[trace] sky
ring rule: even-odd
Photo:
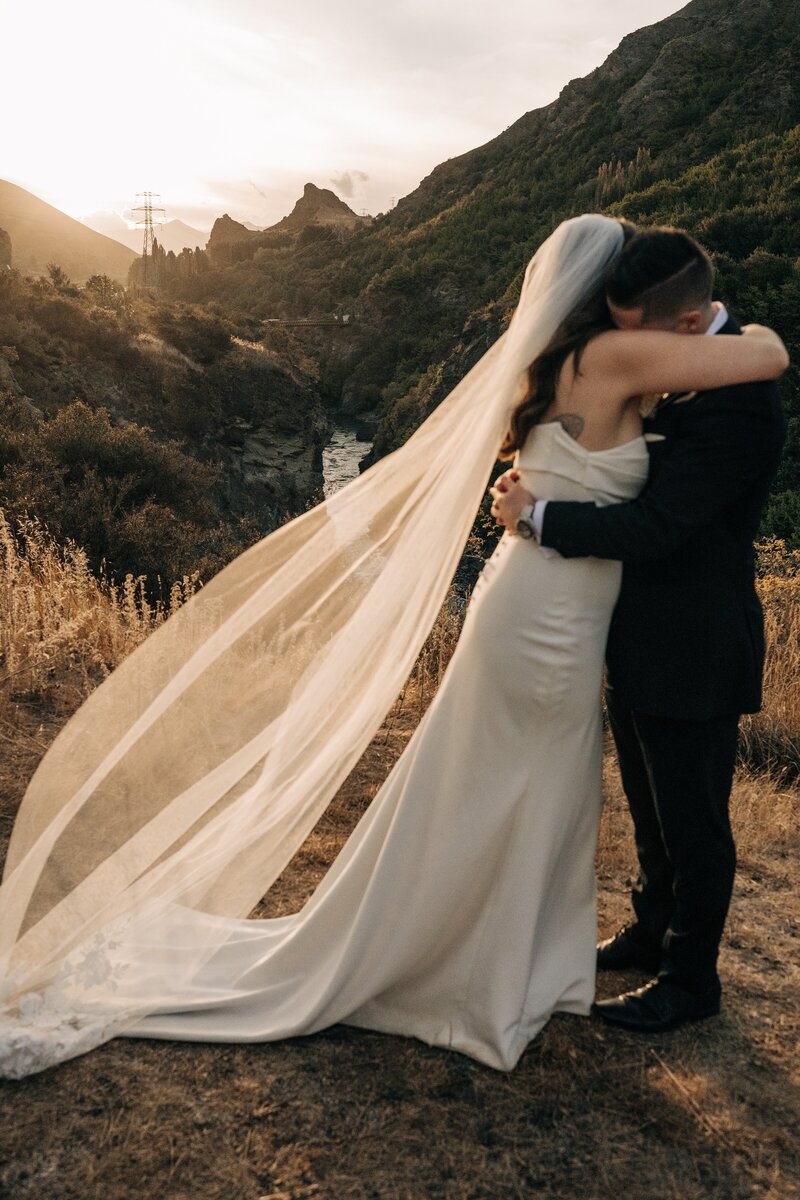
[[[308,182],[332,189],[356,211],[378,214],[412,190],[438,163],[487,142],[528,111],[553,101],[566,83],[598,66],[625,35],[684,7],[674,0],[575,0],[560,4],[545,0],[201,0],[141,0],[136,4],[107,0],[0,0],[0,110],[6,115],[0,146],[0,175],[76,218],[122,228],[141,191],[159,192],[165,213],[206,232],[221,213],[264,227],[289,213]]]

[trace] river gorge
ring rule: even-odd
[[[333,432],[330,440],[322,451],[324,486],[324,496],[328,498],[359,475],[359,464],[371,448],[371,442],[361,437],[359,424],[345,414],[335,413],[331,416]]]

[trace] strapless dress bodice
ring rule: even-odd
[[[647,444],[643,435],[609,449],[589,451],[572,438],[557,421],[535,425],[514,458],[512,466],[520,471],[522,484],[538,498],[550,500],[590,500],[602,505],[633,499],[639,494],[647,478],[648,466]]]

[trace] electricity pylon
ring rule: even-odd
[[[154,220],[154,214],[165,214],[165,209],[155,202],[161,199],[160,194],[148,191],[135,194],[137,198],[142,197],[144,203],[132,210],[137,226],[143,227],[143,285],[147,286],[147,272],[148,254],[152,259],[154,234],[154,224],[162,225],[161,217],[157,215]],[[142,213],[142,218],[136,218],[135,213]]]

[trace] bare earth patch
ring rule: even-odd
[[[737,888],[721,962],[725,1004],[721,1017],[648,1039],[612,1030],[592,1019],[558,1015],[528,1049],[514,1073],[501,1074],[461,1056],[404,1039],[339,1027],[311,1037],[260,1046],[208,1046],[120,1039],[48,1073],[0,1086],[0,1197],[7,1200],[500,1200],[537,1196],[562,1200],[736,1200],[800,1198],[800,1065],[797,1057],[800,984],[796,793],[783,791],[763,779],[740,778],[734,804],[740,852]],[[319,880],[412,731],[401,714],[376,737],[355,772],[261,909],[266,914],[298,908]],[[598,857],[600,932],[611,931],[625,919],[633,853],[623,798],[609,757],[606,806]],[[0,715],[0,831],[5,841],[27,777],[57,729],[20,708]],[[644,980],[632,975],[599,978],[600,995]]]

